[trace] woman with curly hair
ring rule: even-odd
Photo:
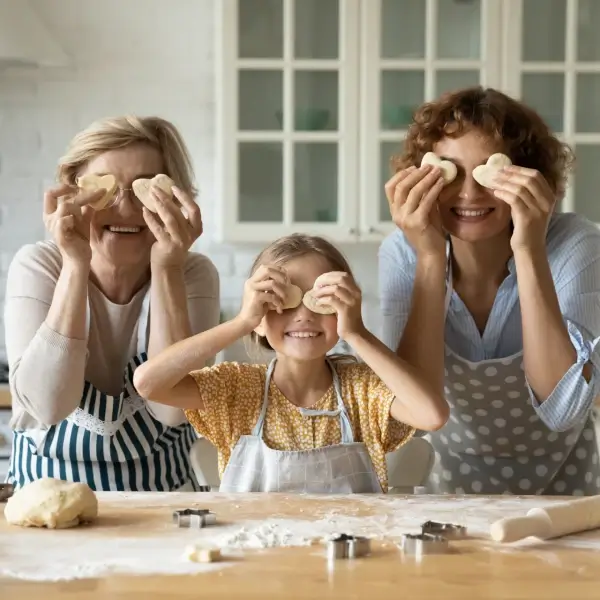
[[[600,389],[600,230],[580,216],[554,212],[564,192],[572,158],[569,148],[555,137],[535,111],[496,90],[476,87],[447,94],[417,110],[400,155],[391,159],[395,173],[385,187],[396,229],[382,244],[379,254],[381,299],[386,343],[401,357],[423,371],[444,391],[452,413],[446,427],[430,435],[437,459],[428,485],[434,493],[534,494],[590,495],[600,492],[600,467],[591,411]],[[497,169],[480,169],[493,154],[505,154],[513,164]],[[452,164],[420,165],[427,151]]]

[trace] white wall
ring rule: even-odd
[[[221,273],[223,308],[228,311],[237,308],[244,279],[254,256],[260,248],[225,246],[214,243],[212,234],[220,201],[214,194],[215,115],[214,0],[32,0],[33,7],[73,60],[73,67],[56,70],[0,70],[0,289],[3,295],[6,270],[13,254],[21,245],[45,238],[42,220],[42,189],[53,181],[56,163],[73,134],[97,118],[128,113],[159,115],[171,120],[182,130],[191,152],[201,192],[200,201],[206,230],[197,247],[211,257]],[[365,294],[365,321],[372,330],[378,330],[376,246],[342,247],[349,258]],[[3,336],[0,340],[0,353],[3,346]]]

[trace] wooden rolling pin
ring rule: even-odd
[[[544,508],[535,508],[530,510],[526,516],[500,519],[492,524],[490,528],[490,535],[493,540],[499,542],[514,542],[532,536],[543,540],[562,536],[593,529],[600,528],[600,494],[582,499],[567,501],[550,505]]]

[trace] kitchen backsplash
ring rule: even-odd
[[[0,288],[4,294],[6,272],[12,256],[21,245],[45,238],[42,216],[42,190],[53,182],[56,164],[72,135],[95,119],[111,115],[134,113],[145,115],[156,114],[171,120],[181,129],[191,151],[199,187],[205,232],[197,245],[198,250],[209,255],[220,271],[223,309],[228,314],[238,308],[244,280],[259,247],[220,245],[214,239],[220,199],[214,196],[215,119],[214,0],[177,0],[177,10],[161,11],[160,30],[156,26],[156,13],[166,5],[166,0],[106,0],[97,3],[74,0],[32,0],[33,6],[73,59],[73,67],[56,69],[15,69],[0,71]],[[379,327],[377,292],[377,245],[343,246],[365,295],[365,322],[377,334]],[[103,16],[107,14],[121,14],[119,27],[107,35]],[[0,360],[4,349],[3,330],[0,326]],[[230,355],[237,357],[241,354],[233,349]]]

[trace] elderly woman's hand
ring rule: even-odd
[[[67,185],[63,185],[49,190],[44,195],[44,224],[56,243],[60,251],[64,262],[70,262],[76,264],[89,265],[92,254],[90,243],[90,223],[94,211],[90,205],[102,198],[106,191],[102,189],[94,192],[77,192],[77,188]]]
[[[143,212],[146,223],[156,239],[151,251],[151,262],[156,265],[163,266],[181,266],[184,262],[191,245],[202,233],[203,229],[201,215],[199,207],[185,192],[176,187],[173,187],[174,198],[170,198],[165,192],[156,186],[152,186],[151,192],[157,207],[157,213],[155,214],[145,208]],[[182,207],[186,214],[182,213]]]

